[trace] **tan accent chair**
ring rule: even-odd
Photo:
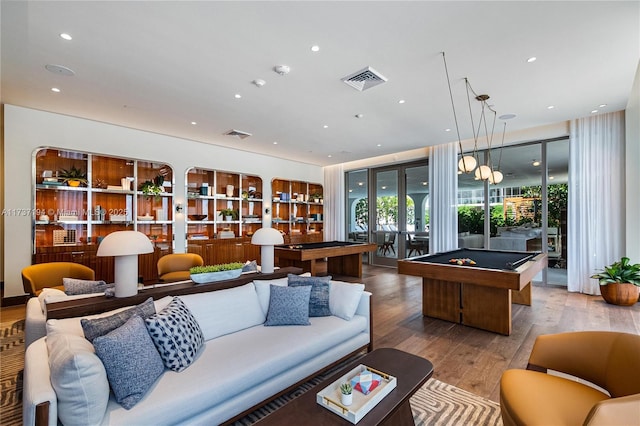
[[[91,268],[74,262],[47,262],[28,266],[22,269],[21,273],[23,282],[24,292],[36,297],[41,293],[43,288],[54,288],[64,291],[63,278],[72,278],[90,280],[95,280],[95,273]]]
[[[157,263],[159,280],[163,282],[169,282],[185,280],[190,280],[189,268],[196,266],[202,266],[204,262],[200,255],[192,253],[175,253],[162,256]]]
[[[503,373],[500,385],[500,400],[502,419],[505,426],[516,425],[640,425],[640,335],[615,332],[586,331],[539,336],[536,340],[529,359],[527,370],[508,370]],[[548,374],[546,370],[555,370],[582,379],[582,383],[571,379]],[[585,381],[596,385],[604,391],[585,385]]]

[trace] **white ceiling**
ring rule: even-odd
[[[441,52],[445,51],[463,140],[471,137],[464,80],[466,76],[477,93],[487,93],[498,115],[512,113],[518,116],[508,122],[508,130],[522,130],[590,115],[593,109],[606,112],[625,109],[640,55],[640,5],[639,1],[537,2],[345,2],[148,2],[2,1],[2,102],[76,116],[318,165],[328,165],[413,149],[457,140]],[[339,80],[369,65],[388,78],[388,82],[360,93]],[[73,78],[46,71],[47,64],[62,65],[75,71]],[[231,128],[248,132],[253,136],[243,139],[222,135]],[[274,65],[289,65],[292,71],[283,77],[273,72]],[[250,83],[257,78],[267,81],[261,89]],[[58,37],[63,31],[74,36],[70,42]],[[319,53],[309,50],[313,44],[321,46]],[[538,61],[526,63],[534,55]]]

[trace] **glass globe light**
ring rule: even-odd
[[[492,171],[489,178],[489,182],[492,184],[497,184],[503,181],[503,175],[500,171],[496,170],[497,171]]]
[[[477,163],[476,159],[472,156],[464,156],[459,160],[458,167],[459,165],[459,170],[463,172],[468,173],[472,171],[476,168]]]
[[[475,176],[479,179],[484,180],[488,179],[491,173],[491,168],[486,165],[481,165],[483,166],[478,167],[475,172]]]

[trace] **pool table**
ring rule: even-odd
[[[327,258],[327,273],[330,274],[352,276],[362,278],[362,253],[367,252],[374,251],[378,248],[376,244],[339,241],[326,241],[322,242],[284,245],[277,245],[274,249],[274,255],[278,260],[278,265],[282,267],[291,266],[301,267],[306,272],[310,272],[313,276],[318,275],[318,269],[315,261]]]
[[[547,255],[542,253],[503,251],[479,249],[458,249],[431,255],[409,258],[398,261],[398,273],[423,277],[423,315],[442,319],[510,336],[512,328],[511,319],[511,302],[531,306],[531,279],[547,265]],[[458,259],[462,264],[453,261]]]

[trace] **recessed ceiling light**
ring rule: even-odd
[[[554,178],[554,176],[549,176],[549,180],[553,180]]]
[[[401,99],[397,102],[400,104],[404,104],[406,101],[403,99]]]
[[[547,109],[553,109],[556,107],[554,105],[551,105],[547,106]]]
[[[52,90],[51,91],[58,93],[61,91],[59,88],[54,87],[50,89]]]
[[[538,166],[540,165],[540,161],[534,160],[532,161],[532,165],[537,167]]]
[[[276,145],[279,143],[276,141],[274,141],[273,144]]]
[[[607,106],[607,104],[601,104],[600,103],[599,108],[603,108]]]
[[[377,143],[377,147],[381,147],[383,145],[379,143],[378,145]]]
[[[353,191],[353,189],[349,189],[349,193],[352,193]]]
[[[324,126],[323,124],[323,128],[325,128],[325,129],[329,127],[329,126],[325,124]]]
[[[330,154],[326,157],[330,158],[333,156]]]
[[[197,122],[193,121],[190,123],[193,125],[197,125]]]
[[[445,131],[445,132],[449,132],[452,130],[450,128],[446,128]]]
[[[237,99],[240,99],[242,96],[240,94],[236,94],[233,96]]]
[[[531,63],[536,61],[538,59],[535,57],[529,57],[527,60],[528,63]]]
[[[72,36],[70,34],[66,33],[61,33],[59,36],[63,39],[68,41],[72,40]]]
[[[316,52],[318,52],[320,49],[321,48],[317,45],[313,45],[311,48],[311,51]]]
[[[362,114],[356,114],[355,117],[358,118],[362,118],[365,116]]]
[[[590,112],[593,114],[594,114],[598,112],[598,111],[599,110],[595,109]]]
[[[428,184],[429,183],[425,181],[423,182],[422,183],[423,186],[427,186]]]
[[[358,182],[359,187],[360,186],[363,186],[364,184],[364,182]]]
[[[388,188],[386,186],[382,186],[382,187],[380,188],[384,190]]]

